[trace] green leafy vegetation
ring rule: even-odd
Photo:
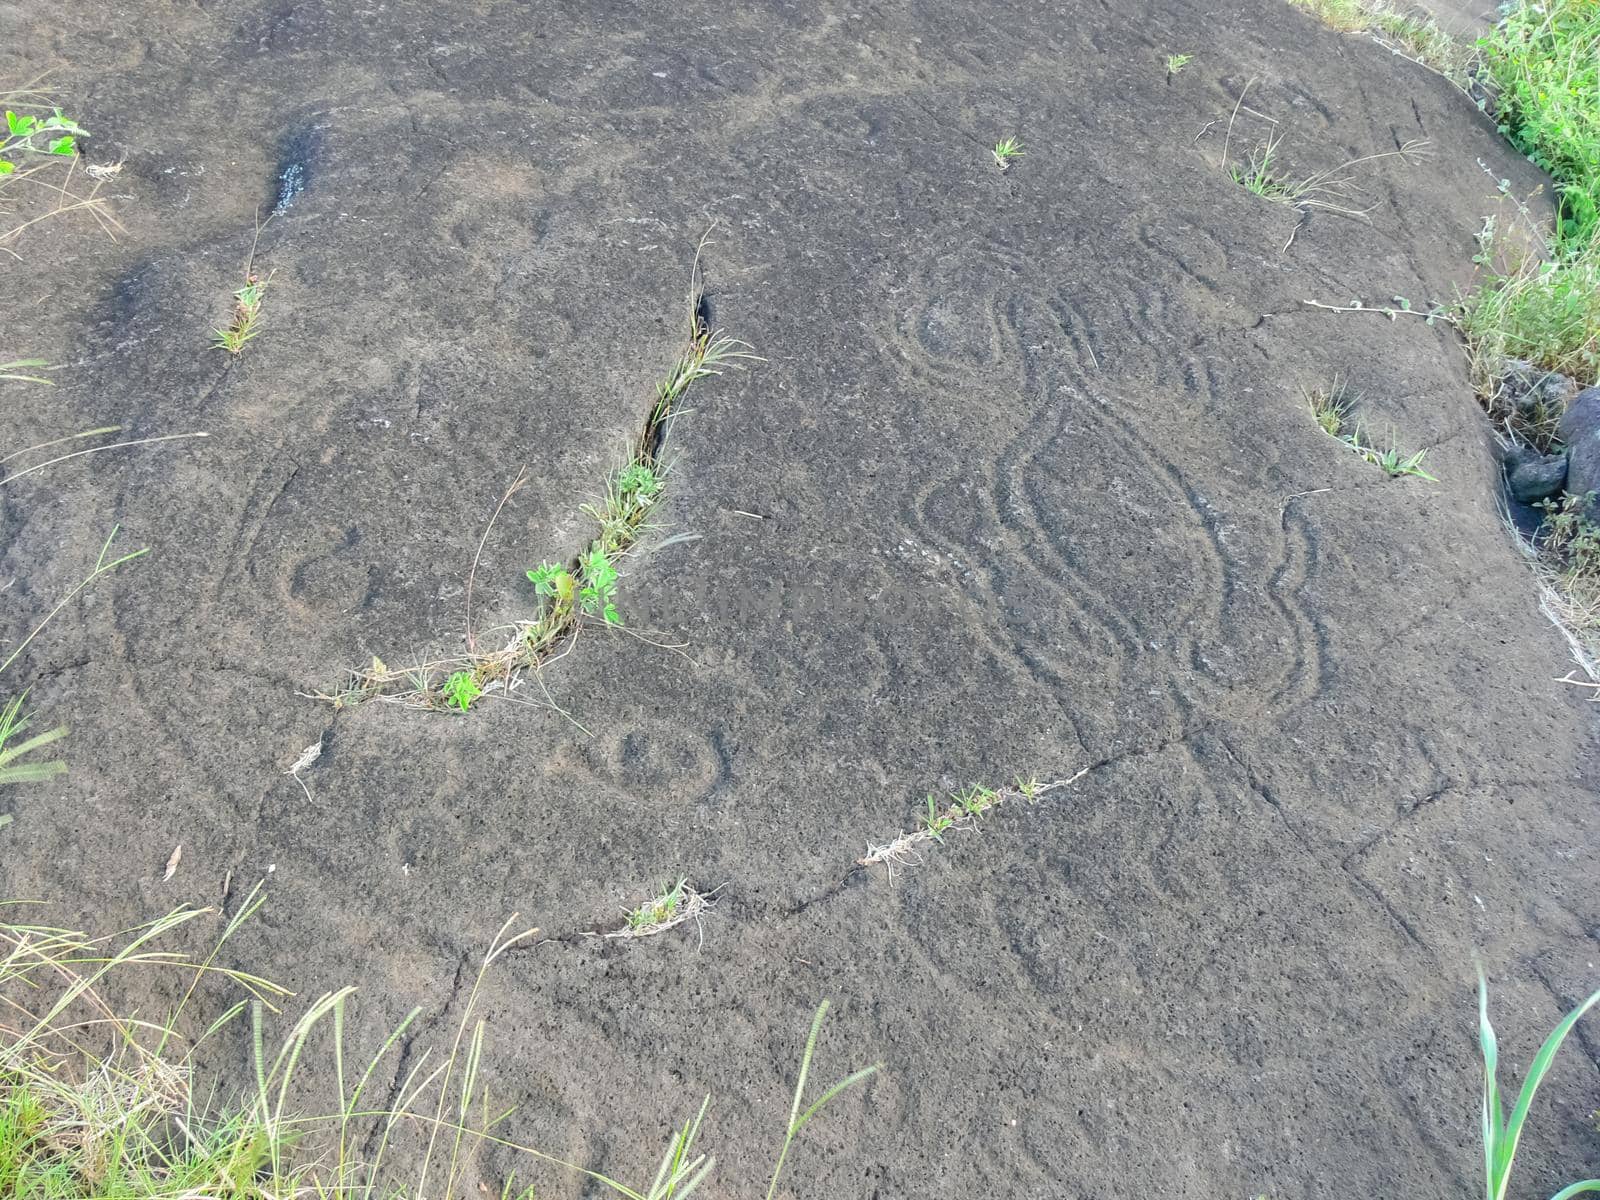
[[[91,213],[109,236],[120,228],[97,193],[100,175],[88,172],[97,181],[87,194],[73,190],[71,183],[79,158],[79,141],[89,133],[52,103],[50,95],[26,88],[0,94],[0,105],[4,105],[4,127],[0,131],[0,215],[8,215],[31,194],[47,204],[39,212],[12,225],[0,226],[0,248],[16,256],[11,246],[23,231],[38,223],[69,212],[80,211]]]
[[[42,117],[6,110],[5,115],[6,128],[0,136],[0,176],[16,172],[18,159],[28,155],[48,155],[69,158],[76,154],[76,140],[88,133],[56,108],[47,116]]]
[[[1025,155],[1026,151],[1022,143],[1015,136],[1009,136],[997,142],[992,150],[993,158],[1002,171],[1007,170],[1013,161]]]
[[[1563,254],[1591,254],[1600,227],[1600,6],[1592,0],[1545,0],[1541,3],[1516,3],[1478,44],[1487,78],[1495,93],[1494,110],[1501,131],[1515,146],[1555,178],[1558,206],[1555,246]]]
[[[1192,60],[1193,55],[1183,54],[1168,54],[1165,59],[1166,73],[1169,79],[1181,73]]]
[[[1542,449],[1549,447],[1560,413],[1547,414],[1548,420],[1525,423],[1498,407],[1500,380],[1508,360],[1521,359],[1539,368],[1571,376],[1582,386],[1600,379],[1600,237],[1586,248],[1561,254],[1554,245],[1543,242],[1536,227],[1529,221],[1517,232],[1502,232],[1496,221],[1488,220],[1480,234],[1480,252],[1474,257],[1479,269],[1479,286],[1460,301],[1458,323],[1468,343],[1475,385],[1492,417],[1512,418],[1513,432]]]
[[[462,712],[468,711],[473,703],[482,695],[482,687],[473,672],[469,670],[462,670],[451,673],[440,688],[445,704]]]
[[[1504,1109],[1498,1082],[1498,1048],[1495,1034],[1489,1018],[1487,985],[1480,973],[1479,984],[1479,1038],[1484,1067],[1484,1086],[1482,1106],[1482,1132],[1486,1174],[1486,1200],[1507,1200],[1513,1165],[1528,1114],[1538,1089],[1548,1073],[1561,1046],[1581,1017],[1600,1000],[1600,991],[1596,991],[1565,1016],[1546,1039],[1530,1064],[1525,1080],[1509,1113]],[[1567,1200],[1580,1194],[1600,1192],[1600,1179],[1590,1179],[1571,1184],[1557,1191],[1550,1200]]]
[[[1576,611],[1590,615],[1586,625],[1593,625],[1600,614],[1600,527],[1591,516],[1596,493],[1590,492],[1583,496],[1565,495],[1559,501],[1553,498],[1539,502],[1544,517],[1535,539],[1535,547],[1553,572],[1558,589]]]
[[[215,918],[214,911],[183,908],[111,940],[13,920],[9,904],[0,908],[0,1110],[0,1195],[12,1200],[199,1200],[282,1200],[293,1197],[346,1200],[465,1195],[478,1154],[492,1147],[535,1167],[579,1175],[606,1192],[630,1200],[681,1200],[715,1179],[716,1160],[695,1148],[711,1098],[673,1135],[649,1186],[634,1186],[520,1143],[504,1134],[512,1110],[493,1106],[482,1079],[488,1021],[480,1013],[482,984],[492,964],[538,932],[502,926],[482,961],[451,1043],[429,1069],[400,1073],[390,1102],[377,1102],[402,1047],[416,1036],[421,1012],[415,1009],[388,1035],[364,1067],[345,1056],[354,988],[342,988],[314,1000],[275,1042],[268,1038],[287,990],[222,962],[227,943],[263,904],[257,887],[200,958],[167,947]],[[775,1195],[796,1137],[828,1104],[881,1069],[877,1064],[851,1073],[809,1098],[807,1086],[828,1004],[824,1000],[813,1017],[767,1195]],[[133,1012],[119,991],[122,978],[168,976],[182,996],[163,1016]],[[203,1075],[200,1059],[239,1021],[247,1021],[251,1061],[242,1070]],[[536,1195],[513,1174],[500,1186],[502,1200]],[[322,1084],[303,1084],[300,1067],[320,1054]],[[219,1011],[196,1011],[230,990],[239,998]]]

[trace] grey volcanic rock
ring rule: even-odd
[[[1568,495],[1583,497],[1591,492],[1600,494],[1600,386],[1593,386],[1579,393],[1568,407],[1559,424],[1559,436],[1567,447],[1568,465],[1565,489]],[[1593,516],[1596,508],[1592,503],[1589,511]]]
[[[1518,447],[1507,455],[1505,466],[1508,489],[1514,499],[1521,503],[1530,504],[1553,495],[1562,490],[1568,471],[1566,454],[1545,455],[1526,447]]]
[[[471,994],[489,1029],[480,1083],[515,1112],[496,1133],[646,1186],[672,1124],[714,1094],[702,1144],[720,1163],[702,1196],[761,1196],[812,1010],[835,1001],[811,1077],[818,1085],[880,1058],[886,1069],[807,1127],[780,1191],[809,1199],[1327,1196],[1457,1200],[1476,1171],[1473,959],[1482,956],[1515,1061],[1596,981],[1596,709],[1557,684],[1568,655],[1490,498],[1499,478],[1458,345],[1438,329],[1312,310],[1306,298],[1449,294],[1487,207],[1481,161],[1525,195],[1541,178],[1449,83],[1276,0],[874,0],[858,3],[595,0],[76,0],[18,6],[0,41],[0,79],[39,77],[114,163],[115,242],[81,212],[37,224],[0,261],[4,351],[64,364],[54,389],[6,386],[4,454],[91,428],[211,435],[73,458],[0,489],[0,642],[14,647],[91,567],[112,523],[149,554],[86,588],[6,672],[4,692],[70,729],[67,776],[0,792],[0,896],[49,901],[43,921],[111,932],[188,904],[233,912],[263,879],[267,904],[229,940],[225,957],[309,996],[357,984],[345,1031],[363,1055],[416,1005],[424,1010],[373,1088],[447,1046]],[[616,593],[624,629],[590,621],[538,677],[456,715],[306,699],[379,656],[393,668],[462,652],[470,619],[480,646],[537,610],[526,569],[575,556],[682,343],[694,248],[715,222],[700,262],[716,323],[762,358],[694,384],[665,448],[672,471]],[[1307,172],[1426,138],[1429,156],[1364,164],[1365,219],[1300,214],[1240,189],[1220,158],[1245,83],[1230,155],[1273,139]],[[1574,1038],[1544,1088],[1518,1186],[1548,1197],[1592,1151],[1593,1077]],[[1338,373],[1372,398],[1374,431],[1429,452],[1435,483],[1394,483],[1316,428],[1294,387]],[[892,876],[856,860],[917,822],[924,795],[1029,775],[1074,782],[926,844]],[[587,938],[680,874],[717,899],[701,919],[645,940]],[[464,1158],[458,1195],[499,1195],[511,1170],[545,1200],[603,1193],[489,1146]],[[262,216],[300,187],[260,234],[263,328],[238,360],[211,351]],[[486,941],[512,913],[544,931],[471,984]],[[205,1047],[230,1080],[248,1078],[248,1026]],[[142,1012],[175,1003],[184,982],[158,971],[133,977]],[[308,1112],[327,1111],[325,1052],[296,1076]],[[240,995],[215,978],[189,1010],[197,1029]],[[1028,151],[1001,175],[988,148],[1014,134]],[[1169,83],[1162,58],[1196,55]]]
[[[1502,399],[1519,413],[1530,416],[1539,412],[1553,413],[1562,411],[1578,390],[1576,383],[1568,376],[1539,367],[1525,360],[1509,359],[1501,376]]]

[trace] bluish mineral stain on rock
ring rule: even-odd
[[[282,169],[278,178],[277,200],[272,211],[273,216],[280,215],[288,210],[305,187],[306,173],[303,163],[291,162]]]

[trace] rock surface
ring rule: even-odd
[[[1593,493],[1600,494],[1600,385],[1580,392],[1565,411],[1559,426],[1559,436],[1566,446],[1569,460],[1565,489],[1569,495],[1581,497]],[[1595,508],[1591,505],[1591,516]]]
[[[1539,367],[1521,359],[1510,359],[1501,377],[1502,397],[1509,406],[1519,413],[1529,416],[1541,413],[1561,413],[1578,392],[1577,384],[1568,376]]]
[[[1518,447],[1506,456],[1505,466],[1508,489],[1514,499],[1523,504],[1530,504],[1552,496],[1563,490],[1568,470],[1566,454],[1545,455],[1526,447]]]
[[[264,878],[268,905],[229,945],[229,956],[308,995],[359,984],[349,1030],[370,1045],[417,1004],[416,1056],[448,1039],[486,940],[514,912],[551,939],[499,960],[479,996],[490,1022],[483,1083],[518,1111],[499,1132],[643,1185],[673,1123],[714,1093],[704,1144],[720,1156],[718,1195],[762,1195],[809,1015],[823,995],[836,1002],[812,1078],[882,1059],[884,1074],[813,1123],[791,1157],[793,1195],[825,1198],[1466,1196],[1477,1186],[1474,961],[1490,971],[1505,1061],[1524,1064],[1564,1009],[1595,985],[1595,709],[1553,682],[1569,664],[1492,502],[1500,471],[1449,330],[1310,308],[1303,301],[1450,294],[1495,191],[1490,173],[1529,195],[1540,179],[1456,89],[1368,40],[1335,34],[1280,0],[757,4],[82,1],[9,9],[4,76],[48,82],[86,127],[126,230],[114,244],[71,217],[37,225],[0,270],[8,349],[65,364],[57,388],[5,392],[15,447],[112,424],[132,438],[204,430],[210,437],[76,458],[0,490],[7,645],[80,580],[112,525],[152,554],[101,580],[31,645],[4,682],[72,731],[68,777],[0,794],[3,895],[49,900],[48,922],[112,930],[186,903],[234,908]],[[508,483],[527,467],[477,560],[472,617],[479,636],[533,608],[526,568],[573,554],[593,532],[587,516],[679,348],[693,248],[716,221],[702,261],[715,319],[765,360],[696,385],[668,443],[674,465],[652,534],[622,568],[623,633],[591,625],[540,682],[458,718],[303,699],[351,666],[459,651],[475,548]],[[1246,84],[1232,155],[1274,136],[1307,173],[1426,138],[1429,156],[1362,166],[1363,221],[1264,202],[1227,178],[1223,135]],[[914,827],[924,794],[1034,772],[1074,784],[937,843],[892,877],[853,867],[868,845]],[[1593,1075],[1580,1034],[1557,1061],[1518,1159],[1518,1187],[1550,1196],[1592,1152]],[[1383,477],[1316,427],[1299,393],[1343,375],[1440,483]],[[303,189],[262,234],[255,266],[271,275],[261,335],[235,363],[209,349],[292,143]],[[680,872],[719,897],[702,921],[641,942],[585,938]],[[547,1198],[579,1195],[571,1177],[486,1152],[469,1171],[495,1196],[513,1166]],[[988,147],[1012,134],[1028,149],[1002,176]]]

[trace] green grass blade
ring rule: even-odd
[[[4,767],[13,760],[43,746],[59,740],[68,735],[68,729],[63,726],[46,732],[38,734],[14,746],[0,749],[0,767]],[[0,730],[0,748],[4,745],[4,732],[19,732],[24,726],[26,722],[19,722],[8,731]],[[66,764],[52,764],[64,771]]]
[[[800,1117],[794,1128],[797,1133],[826,1105],[841,1093],[873,1076],[881,1069],[882,1064],[874,1064],[866,1068],[860,1069],[829,1087],[820,1098],[811,1104]]]
[[[1571,1197],[1588,1192],[1600,1192],[1600,1179],[1590,1179],[1569,1185],[1554,1195],[1550,1200],[1567,1200]]]
[[[57,761],[23,764],[14,766],[0,767],[0,784],[36,783],[51,779],[67,772],[68,768],[66,762]]]
[[[1576,1023],[1591,1007],[1600,1002],[1600,989],[1593,993],[1559,1023],[1546,1040],[1533,1060],[1517,1101],[1504,1129],[1504,1134],[1497,1148],[1496,1165],[1503,1173],[1501,1196],[1504,1192],[1505,1176],[1509,1176],[1510,1169],[1528,1112],[1537,1091],[1553,1062],[1554,1056]]]
[[[1496,1038],[1489,1018],[1486,980],[1480,970],[1479,977],[1479,1035],[1481,1052],[1484,1062],[1484,1088],[1482,1110],[1482,1129],[1486,1171],[1485,1182],[1487,1200],[1498,1200],[1497,1191],[1503,1192],[1503,1182],[1497,1189],[1495,1166],[1498,1145],[1502,1135],[1502,1113],[1497,1081],[1498,1050]]]

